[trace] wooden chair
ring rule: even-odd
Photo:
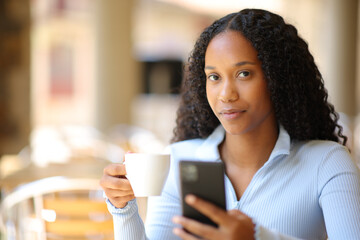
[[[8,239],[92,239],[113,239],[113,226],[112,217],[108,211],[106,204],[102,196],[102,192],[99,188],[98,179],[73,179],[62,177],[52,177],[25,184],[7,196],[2,203],[1,209],[4,225],[7,226],[6,233]],[[8,228],[13,225],[13,229]]]

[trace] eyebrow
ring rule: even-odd
[[[249,64],[252,65],[256,65],[256,64],[255,62],[245,61],[241,61],[243,62],[239,62],[233,65],[236,66],[241,66]],[[213,70],[217,67],[211,66],[205,66],[205,71],[206,69],[211,70]]]

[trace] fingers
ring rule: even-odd
[[[125,166],[124,164],[110,164],[104,168],[104,175],[115,176],[124,176],[126,175],[126,171]]]
[[[111,189],[107,189],[103,191],[105,192],[105,193],[108,198],[117,198],[125,196],[133,196],[134,194],[132,190],[121,190]]]
[[[108,198],[109,200],[112,204],[113,205],[117,208],[124,208],[127,204],[130,201],[136,197],[133,195],[127,195],[129,196],[124,196],[112,198]]]
[[[186,196],[185,201],[191,206],[195,208],[200,212],[208,217],[213,221],[219,225],[220,225],[227,222],[229,218],[228,219],[227,213],[226,211],[218,207],[213,204],[195,196],[190,194]]]
[[[187,218],[177,216],[173,218],[173,222],[179,224],[180,224],[188,231],[196,235],[206,239],[219,239],[217,236],[217,230],[215,227],[205,224],[203,224],[197,221]],[[186,237],[183,239],[199,239],[197,238],[183,230],[182,231],[176,230],[174,228],[174,233],[181,237]]]
[[[181,239],[186,240],[198,240],[201,239],[194,236],[195,235],[190,234],[184,230],[179,228],[175,228],[173,231],[173,233],[181,238]]]
[[[127,202],[135,198],[133,191],[129,182],[127,179],[125,179],[104,175],[101,180],[100,184],[104,191],[106,196],[113,205],[118,208],[122,208],[126,206]]]
[[[132,190],[129,180],[125,178],[115,177],[107,175],[104,174],[100,180],[100,186],[104,189],[110,189],[127,190]]]
[[[106,195],[109,200],[114,206],[118,208],[122,208],[126,206],[127,202],[135,198],[132,188],[129,181],[124,176],[126,173],[124,165],[120,164],[111,164],[104,168],[104,173],[100,181],[100,185],[103,189]]]
[[[213,204],[192,195],[187,195],[185,200],[188,204],[207,216],[212,220],[219,225],[217,228],[194,220],[183,217],[174,217],[173,221],[178,224],[182,225],[188,231],[196,235],[195,237],[180,229],[174,229],[174,233],[183,239],[193,240],[198,239],[197,236],[201,237],[201,239],[215,240],[216,239],[254,239],[255,230],[255,226],[251,218],[238,210],[231,210],[227,212]]]

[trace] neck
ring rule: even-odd
[[[279,134],[277,125],[275,124],[276,127],[273,126],[269,127],[264,126],[260,127],[255,130],[243,134],[237,135],[232,135],[226,132],[225,139],[219,147],[221,156],[226,165],[236,166],[241,168],[246,169],[258,170],[268,159],[276,143]]]

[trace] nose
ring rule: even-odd
[[[229,80],[225,80],[222,85],[217,99],[223,102],[232,102],[236,101],[239,97],[239,95],[236,87],[234,81]]]

